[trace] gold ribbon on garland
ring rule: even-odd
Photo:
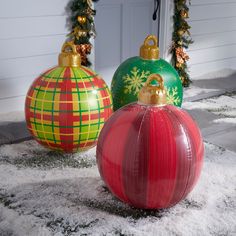
[[[92,0],[87,0],[87,2],[90,7],[91,9],[92,7]]]

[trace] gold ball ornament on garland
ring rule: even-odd
[[[186,31],[181,29],[177,31],[178,35],[180,36],[184,35]]]
[[[85,37],[86,36],[88,32],[86,30],[82,30],[80,27],[76,27],[72,30],[74,31],[70,34],[74,36],[73,37],[77,39],[78,41],[80,38],[81,37]]]
[[[76,47],[72,42],[68,42],[63,45],[61,54],[59,56],[59,65],[47,71],[38,77],[33,83],[27,93],[25,105],[25,111],[26,121],[28,129],[32,135],[38,142],[44,146],[57,151],[70,152],[82,151],[90,148],[96,145],[99,134],[105,122],[112,113],[112,100],[109,88],[100,76],[95,72],[88,68],[81,65],[81,57],[76,51]]]
[[[183,76],[182,75],[180,78],[183,83],[185,78]]]
[[[87,16],[78,16],[78,18],[77,19],[80,24],[85,24],[87,20],[86,17]]]
[[[182,102],[183,92],[181,81],[178,74],[174,68],[166,61],[160,58],[159,57],[159,50],[158,46],[157,37],[153,35],[149,35],[145,40],[143,44],[140,49],[140,56],[133,57],[128,59],[121,64],[117,69],[113,77],[111,91],[112,92],[114,111],[115,111],[123,106],[133,102],[136,102],[138,98],[138,93],[145,83],[148,77],[152,74],[158,73],[162,76],[164,80],[164,84],[167,91],[167,100],[168,104],[172,104],[177,106],[181,106]]]
[[[87,31],[85,30],[79,30],[78,32],[78,36],[81,37],[85,37],[87,35]]]
[[[183,41],[179,41],[176,43],[180,46],[184,45],[183,44]]]
[[[184,10],[181,10],[180,13],[181,17],[184,18],[189,18],[189,16],[188,11]]]
[[[176,67],[179,68],[181,68],[183,63],[176,63]]]

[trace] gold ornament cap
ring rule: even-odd
[[[62,47],[61,53],[59,55],[58,60],[59,66],[64,67],[80,67],[81,65],[81,58],[80,54],[77,53],[76,47],[74,43],[72,42],[65,42]]]
[[[166,91],[164,87],[164,82],[162,77],[158,74],[153,74],[149,76],[144,86],[140,91],[139,93],[138,100],[139,104],[148,105],[156,105],[160,106],[162,105],[166,105]],[[153,81],[156,81],[160,84],[158,85],[151,85],[152,80]]]
[[[141,46],[140,51],[140,57],[147,60],[155,60],[159,59],[159,53],[158,40],[156,36],[154,35],[148,35],[144,41],[144,44]],[[153,42],[152,43],[152,44],[149,43]]]

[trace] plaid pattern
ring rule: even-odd
[[[105,82],[92,71],[86,67],[75,68],[71,67],[56,67],[49,70],[35,80],[29,90],[27,94],[25,105],[25,110],[27,126],[30,132],[40,144],[55,150],[69,152],[73,152],[90,148],[96,144],[99,134],[105,122],[112,113],[112,101],[110,92]]]

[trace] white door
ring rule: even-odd
[[[97,12],[95,19],[97,34],[95,41],[95,70],[100,73],[109,85],[116,68],[126,59],[133,56],[137,56],[139,53],[139,49],[145,38],[149,34],[158,34],[158,26],[159,18],[155,21],[152,20],[152,16],[154,11],[154,0],[101,0],[94,5]]]

